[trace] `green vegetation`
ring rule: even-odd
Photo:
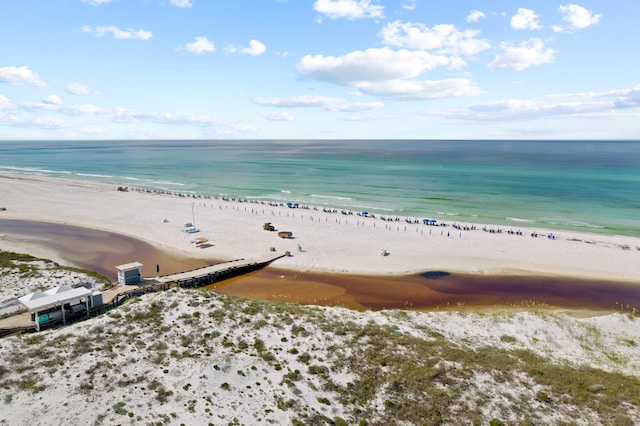
[[[103,283],[107,285],[112,282],[109,278],[93,271],[71,267],[61,266],[54,262],[48,259],[42,259],[34,257],[30,255],[0,250],[0,271],[4,269],[9,270],[13,270],[19,273],[23,277],[27,277],[38,276],[42,265],[37,264],[41,262],[52,265],[46,268],[50,270],[57,270],[68,271],[83,274]]]
[[[412,312],[390,312],[358,317],[359,313],[248,300],[202,291],[180,290],[149,294],[82,325],[84,332],[74,333],[72,327],[39,334],[6,338],[2,343],[4,366],[0,365],[0,396],[13,410],[25,393],[58,392],[50,383],[57,383],[89,400],[112,400],[103,407],[109,416],[124,415],[141,424],[179,424],[174,417],[199,416],[214,424],[237,423],[240,412],[254,412],[256,423],[278,423],[270,416],[285,415],[295,424],[377,425],[390,424],[546,424],[551,413],[565,419],[558,423],[577,423],[631,425],[638,422],[640,399],[640,380],[614,370],[627,364],[626,358],[606,347],[606,337],[599,327],[587,322],[566,329],[579,345],[604,354],[611,371],[565,363],[524,348],[522,336],[499,333],[481,346],[472,346],[468,338],[449,339],[427,323],[412,324]],[[615,338],[628,351],[637,347],[637,341],[621,335]],[[568,327],[561,318],[546,314],[545,321],[557,327]],[[495,321],[520,321],[511,314],[495,314]],[[535,338],[552,345],[552,337],[541,334]],[[181,413],[168,415],[177,403]],[[254,400],[260,409],[248,409]],[[138,370],[126,369],[136,364]]]
[[[127,410],[123,407],[125,407],[125,403],[123,402],[119,402],[112,406],[113,411],[117,414],[124,415],[128,414],[127,413]]]
[[[0,250],[0,268],[14,268],[18,267],[15,262],[29,262],[42,261],[48,263],[52,261],[44,259],[39,259],[27,254],[23,254],[5,251]]]
[[[9,270],[17,273],[22,277],[28,277],[37,276],[39,272],[40,266],[34,263],[41,261],[47,263],[51,263],[51,260],[39,259],[30,255],[4,251],[0,251],[0,271],[4,269],[7,274]]]

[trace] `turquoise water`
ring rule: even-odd
[[[447,221],[563,229],[640,236],[640,142],[598,141],[414,141],[379,140],[215,141],[0,141],[0,171],[83,179],[129,186],[206,195],[300,203],[305,205],[374,212],[378,214],[433,218]]]

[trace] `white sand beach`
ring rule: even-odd
[[[501,233],[484,232],[482,228],[498,230],[498,226],[476,224],[476,230],[468,231],[455,229],[451,220],[446,227],[409,223],[403,217],[390,222],[375,218],[324,212],[313,208],[291,208],[256,202],[227,200],[142,192],[137,190],[118,191],[116,186],[90,182],[38,176],[0,173],[0,207],[7,209],[0,212],[0,218],[43,221],[74,225],[120,233],[144,240],[160,247],[192,256],[218,259],[263,258],[273,247],[279,252],[291,251],[292,256],[278,260],[274,266],[300,271],[359,274],[409,274],[435,270],[479,274],[528,274],[565,276],[640,282],[640,238],[521,228],[522,235],[512,235],[504,227]],[[278,231],[290,231],[294,236],[289,239],[278,238],[277,233],[262,230],[265,222],[271,222]],[[0,250],[17,249],[8,234],[0,240]],[[185,232],[185,224],[193,222],[199,232],[191,234]],[[209,244],[202,248],[193,242],[197,237],[209,239]],[[379,253],[383,248],[389,253],[385,257]],[[531,237],[532,232],[538,232],[538,238]],[[547,238],[550,232],[556,239]]]
[[[580,424],[636,423],[640,417],[633,393],[625,394],[639,371],[637,317],[628,313],[591,313],[585,317],[543,310],[472,312],[351,311],[343,308],[309,307],[230,298],[216,292],[175,290],[145,295],[93,319],[39,333],[0,338],[0,370],[0,423],[17,424],[320,424],[359,424],[424,423],[424,415],[437,413],[443,424],[484,423],[496,418],[509,423]],[[293,256],[280,259],[273,265],[291,270],[336,273],[403,274],[433,270],[489,274],[545,274],[612,279],[637,282],[640,275],[640,240],[631,238],[537,230],[540,237],[530,237],[532,230],[522,228],[523,235],[484,232],[481,224],[473,231],[392,221],[253,203],[118,190],[113,185],[0,173],[0,218],[45,221],[88,227],[129,235],[187,256],[221,259],[262,258],[274,246],[278,252],[291,251]],[[56,254],[4,232],[0,248],[56,259]],[[603,404],[571,396],[582,386],[597,399],[622,394]],[[283,239],[261,228],[266,221],[293,233],[294,239]],[[201,248],[194,244],[195,237],[207,238],[212,246]],[[184,232],[186,222],[192,222],[200,231],[192,235]],[[370,370],[375,368],[377,380],[372,386]],[[390,253],[380,256],[383,247]]]

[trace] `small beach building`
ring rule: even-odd
[[[89,296],[93,291],[83,287],[73,288],[66,286],[58,286],[44,291],[37,291],[26,295],[19,298],[18,301],[27,308],[31,316],[31,320],[35,323],[37,331],[40,331],[40,325],[44,323],[53,322],[61,319],[64,324],[66,324],[67,319],[85,313],[89,315],[90,300]]]
[[[142,274],[141,269],[143,264],[136,262],[115,266],[118,272],[118,283],[122,285],[128,285],[137,284],[142,281]]]

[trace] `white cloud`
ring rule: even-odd
[[[170,0],[170,2],[171,4],[180,8],[191,8],[193,5],[191,1],[189,0]]]
[[[412,11],[416,9],[416,0],[406,0],[402,5],[402,6],[404,9]]]
[[[73,83],[73,82],[67,84],[64,89],[66,92],[71,94],[78,95],[97,94],[98,96],[101,92],[92,90],[86,86],[78,83]]]
[[[602,92],[566,93],[547,96],[536,100],[509,99],[473,105],[463,109],[446,111],[432,111],[427,114],[431,115],[445,117],[453,119],[486,121],[506,121],[538,119],[548,117],[559,117],[590,118],[595,116],[604,117],[618,117],[622,114],[621,110],[625,111],[632,108],[640,108],[640,85],[629,89],[621,89]],[[563,102],[548,102],[552,99],[585,99],[585,101]]]
[[[253,56],[257,56],[265,52],[267,50],[266,49],[265,45],[260,42],[256,40],[251,40],[250,42],[250,46],[241,50],[241,53],[244,53]]]
[[[363,93],[384,98],[389,98],[405,100],[427,100],[456,97],[469,96],[475,96],[485,93],[475,85],[469,79],[457,78],[436,81],[400,80],[392,80],[381,82],[363,82],[356,85]]]
[[[17,116],[8,114],[6,115],[0,115],[0,125],[22,128],[34,128],[50,130],[68,129],[74,126],[60,120],[47,119],[36,117],[34,118]]]
[[[363,94],[391,99],[395,98],[405,100],[421,100],[461,96],[474,96],[483,92],[468,79],[460,78],[435,81],[418,80],[414,79],[424,72],[439,66],[459,67],[465,63],[461,59],[431,54],[424,51],[394,50],[386,48],[352,52],[340,57],[327,57],[320,55],[303,57],[296,66],[300,76],[356,88]]]
[[[612,91],[607,94],[610,96],[615,96],[614,105],[618,108],[629,108],[640,107],[640,86],[637,86],[631,89],[627,89]]]
[[[332,111],[341,112],[361,112],[375,110],[383,107],[385,105],[381,102],[355,102],[357,103],[336,104],[328,106],[327,109]]]
[[[603,92],[596,92],[592,91],[586,92],[569,93],[565,93],[553,94],[545,96],[545,98],[554,99],[562,99],[585,98],[612,97],[626,96],[636,91],[640,90],[640,85],[631,89],[619,89]]]
[[[473,23],[477,22],[481,19],[486,17],[485,13],[481,11],[475,10],[471,10],[468,16],[467,17],[467,22],[469,23]]]
[[[539,17],[535,13],[534,11],[529,9],[523,8],[519,8],[517,14],[512,17],[510,23],[512,28],[518,30],[534,30],[542,28],[538,21]]]
[[[332,19],[344,18],[350,20],[362,18],[382,18],[384,7],[371,4],[371,0],[317,0],[314,4],[314,9],[318,12]]]
[[[240,53],[249,55],[254,56],[258,56],[266,51],[265,45],[260,42],[256,40],[251,40],[249,43],[249,47],[243,48],[238,48],[231,45],[227,47],[227,51],[231,53]]]
[[[26,111],[49,111],[67,115],[77,116],[86,115],[95,115],[103,112],[103,109],[95,105],[90,104],[74,105],[63,105],[61,100],[50,97],[38,103],[24,103],[19,106]],[[59,100],[60,104],[55,102]]]
[[[489,69],[512,69],[517,71],[521,71],[532,66],[536,66],[554,62],[554,56],[557,51],[549,48],[545,48],[543,41],[538,38],[532,38],[526,41],[522,41],[518,46],[508,42],[502,42],[501,47],[503,53],[496,56],[494,60],[489,65]]]
[[[38,74],[30,70],[27,66],[17,67],[8,66],[8,67],[0,67],[0,81],[12,85],[27,84],[34,87],[42,88],[47,87],[47,84],[41,80]]]
[[[413,78],[425,71],[433,69],[439,66],[450,66],[457,67],[461,64],[454,59],[444,56],[431,54],[425,51],[393,50],[389,48],[373,48],[363,51],[355,51],[339,57],[318,55],[314,56],[308,55],[302,58],[297,65],[297,71],[301,76],[342,85],[351,85],[358,82],[367,81],[381,81],[402,78]]]
[[[46,104],[55,105],[60,105],[63,103],[60,97],[54,94],[51,95],[42,99],[42,102]]]
[[[208,52],[213,52],[216,50],[214,44],[205,37],[201,36],[196,36],[194,42],[186,44],[184,48],[189,52],[197,54],[200,54]]]
[[[559,13],[561,14],[564,21],[568,23],[570,29],[582,29],[597,24],[602,16],[599,14],[595,14],[583,7],[576,4],[570,4],[568,5],[561,5],[558,9]],[[562,27],[558,26],[554,26],[554,31],[562,31]]]
[[[460,31],[454,25],[446,24],[435,25],[432,29],[420,23],[403,23],[399,21],[395,21],[384,26],[380,34],[385,44],[412,49],[427,50],[435,50],[440,53],[467,55],[474,55],[490,47],[489,42],[477,38],[479,31],[473,30],[466,30]]]
[[[291,121],[293,120],[293,116],[288,113],[284,111],[274,111],[270,112],[263,112],[259,113],[260,116],[270,121]]]
[[[86,3],[95,6],[99,6],[103,4],[108,4],[112,1],[110,0],[80,0],[84,3]]]
[[[49,129],[78,128],[77,124],[69,122],[38,117],[37,112],[50,112],[72,117],[83,116],[92,116],[98,119],[105,119],[115,123],[150,123],[180,126],[192,126],[212,129],[216,134],[229,136],[236,135],[242,135],[255,132],[256,128],[249,124],[224,120],[209,116],[187,115],[174,115],[170,113],[139,111],[119,107],[105,109],[92,104],[76,105],[57,104],[55,100],[50,97],[45,101],[34,103],[24,103],[18,106],[25,112],[34,114],[0,114],[0,125],[27,128],[45,128]],[[0,95],[0,110],[5,104],[7,109],[11,107],[10,103]]]
[[[560,116],[575,116],[597,112],[609,109],[610,104],[602,102],[584,103],[567,103],[545,104],[537,101],[512,99],[488,104],[472,106],[469,111],[477,114],[478,118],[509,119],[530,119],[543,117]]]
[[[213,128],[217,133],[227,135],[234,135],[255,132],[255,127],[247,124],[237,123],[208,116],[192,115],[188,115],[176,116],[172,114],[163,112],[150,112],[131,110],[124,108],[116,108],[105,112],[104,115],[116,123],[128,123],[149,122],[159,124],[182,126],[189,125],[206,128]]]
[[[0,110],[7,110],[12,109],[12,105],[10,101],[6,96],[0,95]]]
[[[263,98],[259,97],[254,99],[255,103],[262,106],[269,106],[279,108],[321,108],[328,111],[341,112],[356,112],[367,111],[380,108],[384,105],[380,102],[370,102],[348,103],[342,98],[336,97],[312,96],[299,96],[280,98]]]
[[[102,37],[109,33],[116,39],[122,40],[127,39],[145,40],[149,40],[152,36],[151,32],[140,29],[141,30],[122,30],[115,26],[98,26],[94,28],[86,25],[82,27],[82,31],[86,33],[90,33],[94,34],[98,37]]]
[[[325,108],[331,105],[344,102],[344,98],[335,97],[313,96],[294,96],[296,97],[276,98],[265,98],[259,97],[254,99],[255,103],[262,106],[268,106],[280,108],[289,108],[312,107],[321,107]]]

